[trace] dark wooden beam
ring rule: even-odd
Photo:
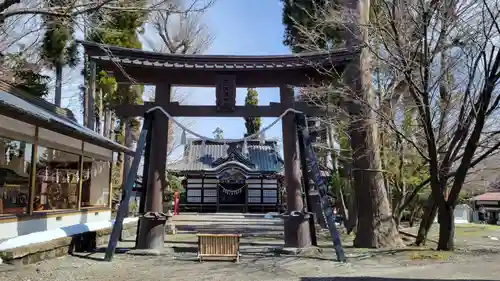
[[[272,103],[268,106],[236,106],[234,111],[230,112],[218,112],[216,106],[206,105],[200,106],[180,105],[176,101],[162,107],[172,116],[179,117],[279,117],[287,108],[278,103]],[[158,105],[151,102],[145,102],[145,105],[119,105],[113,108],[118,116],[123,117],[138,117],[143,116],[146,111]],[[326,116],[326,110],[318,107],[314,107],[302,102],[296,102],[293,107],[309,116]]]
[[[295,114],[289,113],[282,120],[283,149],[284,157],[285,178],[286,186],[286,197],[287,211],[292,212],[296,211],[300,212],[303,210],[304,204],[302,197],[301,178],[301,173],[299,165],[298,156],[297,137],[295,121]],[[284,237],[285,247],[304,248],[311,246],[311,238],[309,234],[309,220],[290,219],[284,220]],[[293,89],[283,85],[280,89],[280,101],[285,106],[293,106],[294,102],[294,93]]]
[[[296,86],[317,85],[323,82],[336,80],[328,75],[323,75],[316,69],[261,69],[241,70],[228,72],[223,70],[208,70],[202,71],[194,69],[168,69],[151,67],[147,68],[131,65],[127,65],[124,74],[124,69],[119,67],[114,63],[106,61],[97,61],[98,67],[107,71],[112,72],[116,80],[120,83],[154,85],[161,82],[169,83],[173,86],[200,87],[215,87],[217,83],[217,77],[227,74],[234,75],[235,79],[236,87],[244,88],[253,87],[269,87],[276,88],[280,85],[291,85]],[[335,72],[342,73],[345,66],[341,65],[335,68]],[[328,73],[334,73],[333,70]]]
[[[165,176],[168,142],[168,118],[158,111],[153,111],[152,114],[151,138],[152,142],[148,148],[150,147],[149,163],[145,163],[148,167],[148,175],[143,175],[148,177],[146,189],[146,200],[145,209],[146,213],[154,213],[154,216],[145,216],[141,217],[139,226],[140,226],[138,242],[136,246],[137,249],[160,250],[164,247],[164,225],[158,223],[156,220],[161,219],[165,219],[163,212],[163,192],[167,186],[167,181]],[[158,84],[155,90],[163,95],[155,95],[155,100],[158,104],[165,105],[170,102],[170,97],[171,87],[167,84]]]

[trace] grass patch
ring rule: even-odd
[[[412,260],[430,260],[443,261],[447,260],[451,257],[451,253],[447,252],[438,251],[430,250],[419,250],[421,251],[417,251],[410,253],[409,254],[409,258]]]
[[[481,236],[486,234],[492,232],[500,231],[500,227],[495,225],[477,224],[468,224],[466,225],[456,225],[455,229],[455,233],[457,237],[469,236]]]
[[[469,229],[481,230],[496,231],[500,230],[500,226],[496,225],[482,224],[457,224],[456,227],[456,229]]]

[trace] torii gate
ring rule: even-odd
[[[318,67],[342,73],[345,67],[358,57],[358,53],[341,50],[331,53],[317,53],[298,55],[268,56],[183,55],[158,53],[81,41],[91,65],[91,77],[95,77],[96,67],[112,73],[119,83],[132,83],[156,86],[154,102],[147,102],[143,105],[122,104],[114,109],[119,117],[142,117],[148,109],[160,106],[172,116],[189,117],[277,117],[284,113],[286,109],[292,108],[302,112],[307,116],[325,116],[323,109],[310,106],[305,102],[295,102],[293,86],[304,86],[326,79],[332,80],[332,77],[320,75]],[[163,212],[162,192],[166,186],[165,172],[166,168],[168,128],[168,118],[162,114],[157,114],[152,128],[154,139],[151,149],[154,153],[150,155],[147,185],[146,212]],[[302,211],[304,206],[301,191],[301,175],[297,152],[297,133],[293,114],[287,114],[282,121],[284,161],[287,205],[288,211]],[[171,101],[171,86],[216,87],[216,105],[196,106],[182,105]],[[267,87],[280,87],[280,102],[264,106],[236,106],[236,87],[248,88]],[[308,220],[287,220],[284,227],[285,237],[285,246],[299,248],[311,246]],[[95,81],[90,81],[91,89],[95,89],[94,85]],[[155,249],[164,245],[154,245]]]

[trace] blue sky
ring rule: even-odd
[[[280,0],[218,0],[205,16],[205,21],[215,39],[205,53],[210,54],[247,55],[271,55],[289,53],[289,49],[282,44],[283,32],[284,28],[281,22],[282,14],[282,5]],[[195,118],[193,126],[197,132],[205,136],[212,137],[212,133],[217,126],[224,130],[224,138],[241,138],[245,132],[244,122],[243,118]],[[181,89],[189,91],[187,104],[215,104],[215,88],[199,88],[197,89]],[[279,90],[275,88],[258,88],[259,104],[264,105],[279,101]],[[266,137],[276,137],[281,138],[281,122],[266,133]],[[237,89],[237,104],[243,104],[247,89]],[[274,118],[263,118],[263,127],[272,122]]]
[[[282,24],[282,5],[280,0],[217,0],[215,4],[204,14],[203,19],[214,39],[205,54],[250,55],[273,55],[290,53],[289,49],[282,44],[284,28]],[[241,138],[245,131],[244,120],[240,118],[199,118],[189,119],[185,118],[183,124],[190,124],[190,129],[206,137],[212,137],[215,129],[219,127],[223,130],[225,138]],[[64,85],[63,98],[63,106],[69,107],[78,117],[81,123],[81,105],[77,94],[78,86],[82,83],[79,69],[66,74],[75,77],[68,84]],[[215,88],[178,88],[177,91],[188,94],[184,104],[195,105],[215,105]],[[260,105],[266,105],[270,103],[279,101],[279,88],[258,88]],[[281,138],[281,121],[266,133],[266,137]],[[237,89],[237,104],[243,104],[247,89]],[[274,121],[274,118],[263,118],[263,127]],[[48,98],[52,102],[53,96]]]

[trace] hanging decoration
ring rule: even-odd
[[[186,145],[187,143],[187,141],[186,130],[183,130],[181,136],[181,145]]]
[[[234,190],[227,189],[223,186],[220,184],[218,184],[219,187],[221,191],[228,195],[232,195],[232,196],[241,194],[246,186],[248,185],[246,184],[245,184],[239,188]]]
[[[80,180],[80,175],[79,170],[73,169],[56,169],[58,168],[50,169],[47,165],[42,169],[38,170],[36,174],[38,179],[46,182],[63,183],[78,183]],[[103,173],[106,173],[105,166],[109,167],[110,163],[107,161],[97,161],[93,163],[93,164],[91,169],[84,169],[81,175],[84,182],[92,177],[97,177]]]
[[[242,152],[244,155],[248,155],[248,150],[247,141],[246,139],[243,141]]]
[[[265,136],[265,132],[268,130],[281,120],[285,116],[289,113],[297,113],[302,114],[303,112],[297,110],[292,108],[287,109],[274,121],[260,131],[242,138],[238,139],[234,139],[230,141],[212,138],[208,138],[201,135],[189,129],[182,124],[174,118],[160,106],[156,106],[148,110],[147,113],[155,110],[159,110],[167,117],[176,125],[186,132],[204,141],[208,141],[221,144],[234,143],[238,143],[246,140],[250,140],[255,139],[260,136],[261,140]]]

